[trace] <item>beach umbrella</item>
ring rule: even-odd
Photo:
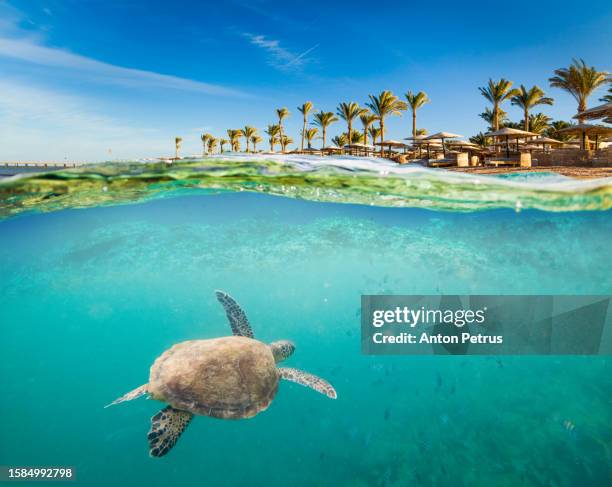
[[[542,144],[542,148],[544,151],[545,147],[545,144],[551,145],[562,145],[563,143],[561,141],[543,136],[540,136],[529,140],[524,143],[527,144],[537,144],[541,143]]]
[[[452,139],[464,137],[462,135],[450,133],[451,132],[438,132],[427,137],[423,140],[440,139],[442,142],[442,147],[444,156],[446,156],[446,153],[444,141],[446,139]]]
[[[384,154],[384,146],[388,146],[390,151],[391,147],[398,147],[406,148],[407,146],[406,144],[400,141],[396,140],[390,140],[385,140],[380,142],[376,142],[375,145],[380,145],[381,147],[381,155]]]
[[[584,124],[577,124],[566,128],[557,130],[558,133],[565,133],[570,134],[577,135],[581,136],[581,147],[584,151],[586,143],[586,137],[590,135],[595,135],[596,145],[599,137],[612,135],[612,128],[600,125]]]
[[[573,116],[574,119],[581,119],[592,120],[601,119],[609,117],[612,117],[612,102],[597,106],[579,113]]]
[[[506,143],[506,155],[508,159],[510,150],[509,141],[510,138],[516,138],[518,143],[518,138],[523,138],[533,136],[537,136],[537,133],[530,132],[522,130],[505,127],[499,130],[485,134],[485,136],[494,137],[505,137]]]

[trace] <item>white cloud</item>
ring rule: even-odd
[[[24,84],[22,80],[10,80],[5,78],[0,80],[0,131],[3,135],[2,160],[62,160],[66,157],[70,160],[88,161],[103,160],[109,157],[109,149],[113,149],[112,158],[132,158],[162,154],[169,151],[171,136],[155,129],[132,127],[117,119],[101,114],[94,108],[97,103],[93,100]]]
[[[298,69],[304,66],[308,60],[306,56],[316,49],[320,45],[317,44],[299,54],[295,54],[280,45],[280,41],[271,39],[267,39],[264,35],[255,35],[248,33],[244,33],[243,36],[249,39],[250,43],[266,51],[269,55],[269,64],[278,69],[285,71],[292,69]]]
[[[0,37],[0,57],[10,58],[41,66],[64,69],[78,72],[84,75],[94,75],[96,80],[120,85],[141,87],[145,86],[197,92],[213,95],[238,96],[244,96],[244,93],[226,87],[149,71],[123,67],[99,61],[61,49],[43,46],[38,41],[27,38],[14,38]]]

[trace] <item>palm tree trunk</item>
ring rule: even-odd
[[[323,148],[327,147],[326,146],[326,127],[324,127],[326,126],[322,127],[323,135]]]
[[[368,139],[367,134],[369,126],[365,125],[367,126],[364,126],[364,144],[367,145],[368,145]]]
[[[301,138],[301,151],[305,150],[304,149],[304,143],[306,126],[307,122],[306,115],[304,115],[303,126],[303,128]]]
[[[246,137],[246,152],[249,153],[249,139],[250,138]]]
[[[578,109],[578,113],[580,113],[586,110],[587,108],[586,99],[582,98],[579,102]],[[583,138],[583,148],[584,150],[588,150],[590,149],[590,145],[588,136],[585,132],[585,134]],[[579,125],[584,123],[584,118],[580,117],[579,116],[578,121]]]
[[[529,114],[527,109],[525,109],[524,112],[524,129],[525,131],[529,131]]]
[[[416,137],[416,109],[413,109],[412,112],[412,134],[413,138]]]
[[[384,117],[381,116],[380,119],[380,132],[381,152],[381,156],[385,155],[384,154],[384,147],[382,144],[382,143],[384,140]]]
[[[348,125],[347,140],[348,145],[352,144],[351,143],[352,121],[351,123],[350,119],[347,124]]]
[[[281,151],[283,151],[282,147],[283,147],[282,141],[283,139],[283,130],[282,121],[279,117],[279,132],[281,147]]]
[[[493,125],[494,131],[498,131],[499,129],[499,116],[498,118],[499,112],[499,108],[497,103],[495,103],[493,109]]]

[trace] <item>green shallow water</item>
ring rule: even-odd
[[[0,465],[75,465],[78,485],[367,486],[450,485],[456,486],[607,485],[612,463],[612,365],[608,357],[372,357],[360,355],[360,294],[603,294],[612,293],[612,222],[608,211],[549,212],[508,209],[466,212],[326,203],[229,190],[183,188],[189,194],[165,198],[165,185],[155,196],[140,189],[120,200],[83,199],[81,191],[77,205],[70,191],[23,206],[4,200],[5,212],[22,216],[0,221],[0,338],[3,348],[0,372],[4,398],[0,405]],[[181,340],[229,335],[229,327],[213,290],[228,290],[245,308],[257,337],[266,342],[284,338],[293,340],[298,348],[286,364],[326,377],[339,392],[336,402],[298,385],[284,382],[270,408],[253,419],[234,422],[196,417],[171,453],[161,459],[148,458],[146,437],[150,419],[163,405],[145,398],[103,410],[111,400],[146,381],[150,364],[164,349]],[[564,428],[565,420],[575,425],[574,432]],[[142,204],[114,205],[134,199]]]
[[[473,211],[497,208],[534,209],[559,212],[564,211],[604,210],[612,208],[612,178],[579,181],[549,173],[521,173],[498,177],[466,174],[425,168],[413,164],[402,166],[380,159],[345,157],[230,155],[200,160],[187,160],[172,164],[157,162],[108,163],[83,166],[75,169],[39,174],[22,175],[0,181],[0,218],[31,211],[45,212],[69,208],[81,208],[141,201],[190,194],[230,191],[249,191],[324,202],[349,203],[393,207],[414,207],[458,211]]]

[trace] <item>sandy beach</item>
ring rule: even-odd
[[[599,178],[612,177],[612,167],[591,167],[569,166],[548,166],[534,167],[523,169],[516,167],[485,167],[479,166],[477,167],[455,167],[445,168],[450,171],[461,172],[476,174],[489,174],[494,175],[498,174],[515,173],[542,172],[553,172],[561,175],[578,179],[594,179]]]

